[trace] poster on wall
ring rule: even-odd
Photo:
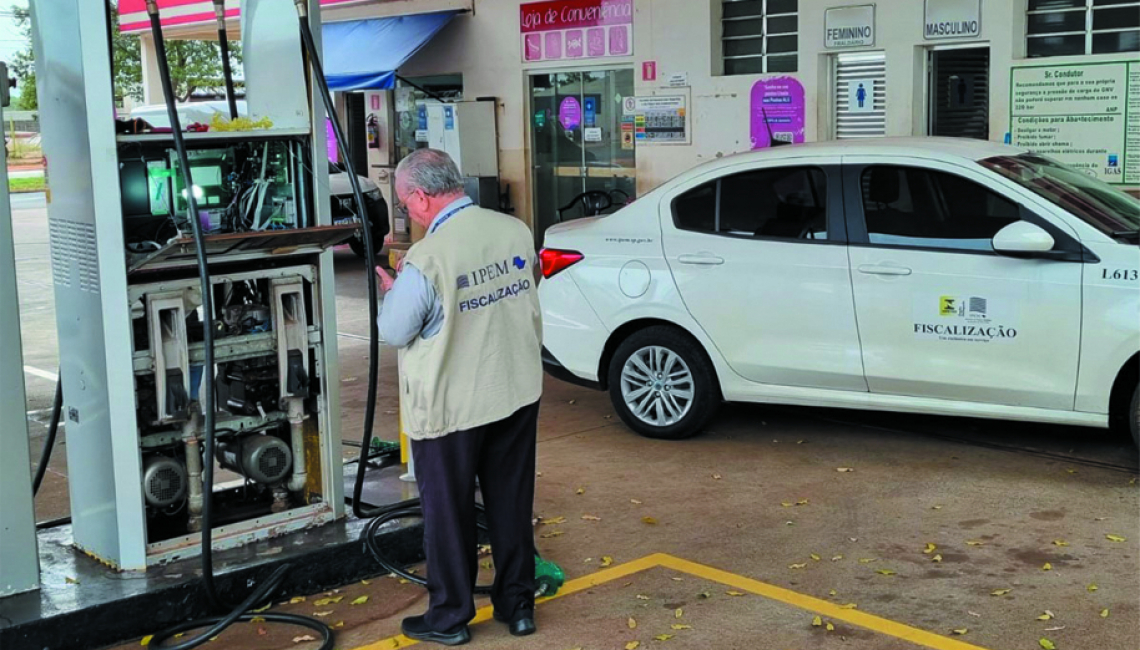
[[[751,140],[752,150],[770,146],[772,140],[794,143],[804,142],[805,108],[804,90],[802,85],[797,79],[787,76],[782,76],[762,80],[753,85],[750,102]]]
[[[1140,62],[1112,62],[1023,66],[1013,68],[1011,76],[1010,139],[1012,144],[1049,156],[1108,183],[1140,186]]]
[[[687,114],[687,97],[683,95],[670,95],[668,96],[649,96],[633,98],[633,132],[637,146],[657,144],[690,144]]]
[[[520,7],[520,30],[523,62],[630,56],[633,52],[633,0],[545,0],[538,2],[523,3]]]
[[[847,110],[852,113],[871,112],[875,111],[874,94],[874,79],[855,79],[848,82],[848,105]]]

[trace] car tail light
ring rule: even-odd
[[[581,253],[574,251],[551,249],[541,249],[540,256],[543,277],[547,279],[585,258]]]

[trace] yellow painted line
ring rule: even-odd
[[[538,600],[537,605],[566,596],[652,568],[663,567],[733,587],[815,613],[828,618],[845,622],[934,650],[987,650],[981,647],[853,609],[841,609],[839,605],[823,600],[725,571],[665,554],[660,553],[651,555],[566,582],[555,596]],[[353,649],[354,650],[393,650],[416,645],[420,642],[400,635]],[[470,625],[479,624],[492,618],[493,606],[488,605],[479,609]]]

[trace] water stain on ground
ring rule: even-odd
[[[1032,518],[1043,521],[1056,521],[1064,518],[1067,513],[1063,510],[1045,510],[1041,511],[1032,512],[1028,515]]]
[[[977,527],[983,525],[990,523],[990,520],[986,519],[972,519],[970,520],[961,521],[957,524],[962,528],[967,529],[972,529]]]
[[[1010,557],[1024,564],[1041,567],[1047,562],[1057,567],[1065,566],[1076,558],[1068,554],[1064,554],[1060,555],[1039,549],[1023,549],[1013,548],[1006,551]]]

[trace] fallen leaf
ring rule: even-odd
[[[938,510],[942,509],[943,506],[939,505],[935,505],[931,507],[933,508],[931,509]]]
[[[1036,616],[1036,620],[1045,621],[1055,618],[1054,614],[1050,610],[1045,610],[1043,614],[1037,617]]]
[[[746,595],[742,592],[731,590],[725,593],[729,596],[738,597]]]
[[[837,561],[842,560],[844,556],[841,554],[837,555],[836,555],[831,558],[831,561]]]
[[[679,619],[683,617],[683,609],[681,608],[677,608],[674,613],[675,614],[675,618]]]
[[[637,627],[637,623],[635,619],[631,617],[630,617],[627,622],[629,629],[634,629]]]
[[[1126,538],[1122,536],[1112,534],[1108,534],[1104,537],[1110,541],[1115,542],[1122,542],[1126,541]]]
[[[723,477],[719,474],[713,474],[712,477],[715,480],[721,480],[722,478]]]
[[[654,518],[649,516],[642,517],[642,522],[648,525],[656,525],[658,521]]]
[[[802,569],[806,567],[806,563],[797,563],[789,565],[789,569]]]
[[[967,613],[972,616],[981,618],[981,614],[968,610]]]
[[[545,533],[540,534],[540,538],[552,538],[563,535],[565,533],[560,530],[556,530]]]
[[[1008,594],[1013,590],[1010,588],[1006,588],[1002,589],[998,589],[991,592],[991,596],[1003,596]]]
[[[679,577],[671,577],[671,580],[681,582],[679,581],[684,581],[684,579]]]
[[[540,471],[537,471],[536,474],[537,477],[542,477],[543,475],[544,474]]]
[[[1061,547],[1065,547],[1070,545],[1067,541],[1061,540],[1057,539],[1059,540],[1054,540],[1052,543],[1056,546]]]
[[[1067,627],[1062,625],[1063,626],[1058,626],[1047,628],[1045,628],[1045,631],[1056,631],[1063,630]]]
[[[302,635],[292,638],[293,643],[298,643],[308,641],[314,641],[318,639],[310,635]]]
[[[1039,645],[1045,650],[1056,650],[1056,646],[1053,642],[1046,638],[1042,637],[1039,641]]]
[[[985,542],[984,541],[972,540],[968,540],[970,541],[966,541],[966,544],[970,546],[981,546],[985,544]]]
[[[643,502],[637,499],[630,499],[630,501],[632,504],[639,505],[643,503]]]
[[[931,554],[936,550],[937,546],[933,543],[928,542],[923,552],[925,554]]]
[[[816,561],[820,561],[821,557],[817,554],[813,553],[809,556],[812,560]]]
[[[364,585],[369,585],[372,583],[368,580],[361,580],[361,584]]]
[[[1042,566],[1042,570],[1047,571],[1051,571],[1053,567],[1051,563],[1047,562]]]
[[[1098,586],[1094,583],[1087,585],[1087,591],[1090,592],[1094,592],[1098,590]]]
[[[660,641],[667,641],[675,636],[671,634],[661,634],[655,636],[654,639]]]
[[[578,488],[577,488],[575,493],[578,495],[583,495],[586,491],[584,487],[580,487]]]
[[[650,600],[650,598],[645,595],[639,594],[635,597],[640,600]]]
[[[831,589],[829,592],[830,597],[831,596],[835,596],[837,595],[837,591],[835,589]]]
[[[561,524],[566,522],[566,517],[562,516],[548,519],[545,519],[540,522],[541,525],[552,525]]]
[[[831,622],[827,622],[825,630],[830,631],[834,631],[835,627],[834,626]]]
[[[858,540],[858,538],[852,537],[848,539],[852,542],[857,542]]]
[[[410,581],[406,579],[400,578],[402,579],[399,579],[398,583],[402,585],[405,584],[410,584]]]
[[[148,635],[144,637],[143,637],[140,643],[140,645],[145,646],[149,645],[152,639],[153,639],[153,635]]]
[[[1071,474],[1075,474],[1079,472],[1075,469],[1071,468],[1066,468],[1066,470],[1065,471]]]
[[[321,611],[313,612],[313,616],[318,617],[325,617],[330,615],[334,612],[330,610],[331,611]]]
[[[480,566],[485,569],[491,569],[493,565],[491,560],[486,560],[482,562],[481,561]]]
[[[610,556],[603,556],[601,559],[601,566],[606,567],[611,566],[613,562],[613,558]]]
[[[964,635],[968,632],[968,628],[960,628],[952,630],[953,633],[959,635]]]
[[[296,604],[307,601],[305,600],[307,599],[303,596],[298,596],[290,599],[289,603],[292,604]]]
[[[367,603],[369,599],[369,595],[365,595],[357,598],[350,602],[351,605],[359,605]]]
[[[574,405],[576,402],[577,401],[572,399],[568,401],[569,406],[570,405]]]
[[[787,507],[791,507],[795,504],[792,502],[781,502],[781,506],[787,508]]]
[[[592,515],[586,514],[588,515],[584,515],[580,518],[583,520],[592,521],[600,521],[601,519],[600,517]]]
[[[818,627],[822,626],[822,620],[820,616],[815,616],[812,621],[812,626]]]
[[[896,573],[895,571],[888,569],[880,569],[876,572],[885,576],[895,575]]]
[[[334,624],[331,626],[335,629],[343,628],[344,626],[344,621],[339,621]]]
[[[75,579],[71,577],[65,577],[65,583],[68,584],[80,584],[79,580]]]
[[[272,607],[272,602],[262,607],[252,610],[253,613],[259,613],[264,612],[268,610]],[[320,605],[320,600],[316,604]]]
[[[843,605],[842,606],[841,604],[840,609],[857,609],[857,604],[855,603],[848,603]]]
[[[1107,618],[1109,615],[1109,609],[1105,608],[1100,612],[1100,616],[1103,618]]]
[[[692,626],[687,624],[672,624],[670,629],[677,630],[692,629]]]
[[[794,526],[794,521],[788,520],[790,521],[786,521],[785,524],[787,526]]]
[[[249,623],[255,623],[264,622],[267,620],[263,617],[259,616],[255,616],[250,619]]]
[[[631,641],[625,645],[625,650],[636,650],[640,645],[640,641]]]
[[[853,468],[845,467],[840,467],[835,469],[837,470],[835,471],[843,473],[852,472],[855,470]]]
[[[858,560],[860,561],[858,562],[865,564],[870,563],[876,561],[875,558],[862,558]]]
[[[802,444],[806,441],[802,440],[798,440],[796,444]]]
[[[932,562],[939,563],[943,562],[943,558],[941,554],[937,554],[932,557]]]
[[[808,505],[810,500],[805,498],[800,500],[796,502],[796,505]]]

